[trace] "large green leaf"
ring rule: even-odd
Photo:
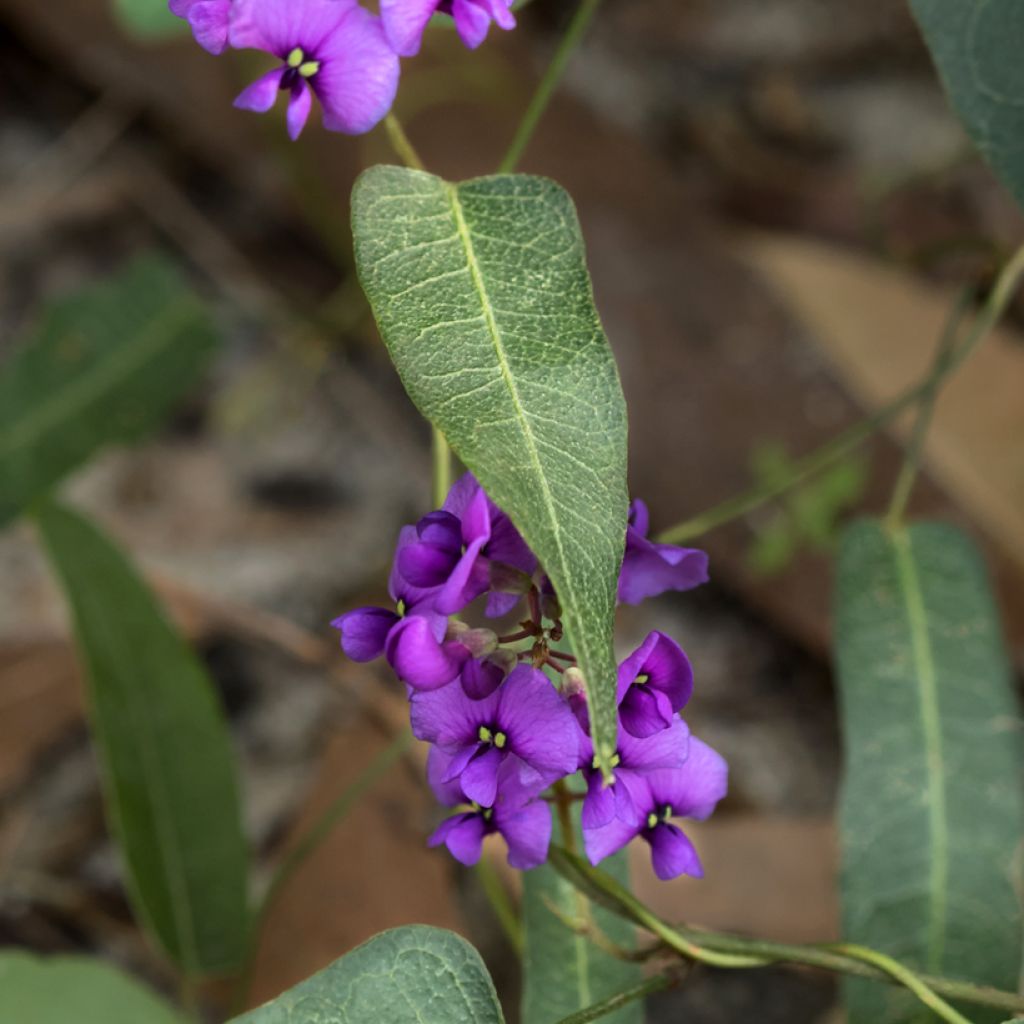
[[[123,556],[97,528],[68,509],[47,503],[37,511],[36,521],[54,565],[63,582],[74,617],[76,637],[88,679],[91,716],[111,824],[122,848],[135,910],[171,957],[189,974],[223,971],[238,965],[245,948],[249,919],[246,903],[247,853],[240,823],[240,809],[229,737],[213,688],[202,666],[165,619],[153,596]]]
[[[476,950],[458,935],[438,928],[418,925],[384,931],[268,1004],[237,1019],[234,1024],[426,1024],[501,1024],[503,1017],[490,976]]]
[[[1020,724],[997,618],[981,559],[967,538],[951,527],[927,524],[892,531],[870,521],[851,527],[843,540],[838,569],[837,647],[846,761],[841,807],[843,859],[842,887],[844,938],[876,947],[927,972],[1015,990],[1020,972],[1022,923],[1015,885],[1016,857],[1024,827],[1021,778]],[[883,1024],[921,1019],[913,998],[900,990],[858,981],[847,984],[851,1024]],[[971,1019],[979,1021],[990,1019],[973,1010]]]
[[[595,746],[606,765],[615,748],[615,665],[611,639],[617,576],[623,553],[627,507],[625,406],[614,361],[594,307],[581,236],[572,202],[562,189],[546,179],[514,175],[485,178],[454,185],[428,174],[394,167],[375,167],[359,178],[352,201],[357,268],[383,337],[409,395],[423,414],[443,432],[456,453],[509,515],[538,556],[556,588],[589,691]]]
[[[208,313],[171,264],[156,255],[136,260],[115,276],[54,304],[45,311],[37,328],[0,371],[0,527],[11,520],[31,502],[106,443],[133,441],[159,424],[197,378],[217,340]]]
[[[600,931],[619,946],[630,950],[635,944],[635,930],[631,924],[604,908],[588,902],[570,882],[548,864],[523,874],[523,906],[524,934],[522,1024],[552,1024],[607,997],[630,988],[642,979],[642,971],[638,964],[618,959],[603,951],[587,938],[572,931],[552,910],[552,906],[569,919],[579,919],[585,907]],[[601,869],[628,888],[628,865],[624,851],[601,863]],[[633,1003],[602,1019],[615,1024],[643,1024],[643,1004]]]
[[[982,154],[1011,190],[1020,204],[1024,205],[1024,64],[1021,60],[1021,42],[1024,37],[1024,7],[1019,0],[909,0],[953,106]]]
[[[148,989],[112,966],[85,957],[56,957],[43,959],[18,951],[0,953],[0,1020],[6,1024],[147,1024],[184,1024],[184,1019]]]

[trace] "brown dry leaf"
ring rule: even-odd
[[[926,375],[954,301],[953,294],[871,260],[819,244],[771,235],[744,239],[739,251],[807,324],[815,340],[842,375],[849,388],[868,409],[876,408]],[[1024,571],[1024,376],[1024,339],[1006,329],[995,331],[948,382],[940,396],[926,446],[925,463],[933,475]],[[904,437],[912,420],[905,417],[896,429]]]

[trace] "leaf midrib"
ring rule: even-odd
[[[944,763],[937,676],[922,591],[909,535],[903,527],[890,531],[898,579],[901,588],[909,628],[914,675],[918,688],[927,780],[930,865],[929,870],[929,916],[927,970],[937,973],[941,970],[944,948],[947,910],[946,897],[949,874],[946,803],[943,767]]]
[[[196,317],[196,308],[182,303],[164,307],[153,319],[148,328],[139,333],[131,344],[122,345],[112,358],[98,361],[92,370],[84,373],[71,383],[55,392],[53,400],[41,403],[27,416],[15,421],[8,430],[0,433],[0,457],[6,457],[18,447],[29,447],[36,438],[62,421],[71,418],[82,408],[97,400],[142,365],[184,326]]]

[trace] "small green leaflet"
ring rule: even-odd
[[[184,1019],[154,993],[119,970],[98,960],[67,956],[42,958],[19,951],[0,952],[0,1020],[6,1024],[148,1024],[185,1024]]]
[[[1024,206],[1024,63],[1021,59],[1021,46],[1024,39],[1024,7],[1019,0],[909,0],[953,106],[981,153],[1008,186],[1020,205]]]
[[[166,0],[112,0],[114,10],[119,21],[128,32],[144,40],[154,40],[186,34],[188,30],[187,22],[171,14]]]
[[[837,652],[847,766],[841,800],[843,926],[845,939],[875,947],[922,971],[1015,991],[1020,973],[1022,924],[1018,894],[1020,843],[1024,828],[1024,807],[1021,782],[1021,723],[994,605],[982,562],[968,538],[952,527],[929,524],[891,530],[873,521],[851,527],[843,538],[838,567]],[[899,1024],[923,1019],[913,997],[900,989],[848,980],[845,987],[850,1024]],[[1001,1014],[972,1008],[968,1013],[974,1024],[1001,1020]]]
[[[595,747],[607,765],[616,741],[615,674],[612,634],[617,579],[623,553],[627,507],[625,406],[615,364],[595,310],[578,221],[569,196],[551,180],[508,174],[453,185],[426,173],[393,167],[374,167],[358,179],[353,196],[353,227],[357,268],[383,338],[411,399],[511,518],[539,558],[555,586],[588,688]]]
[[[443,1024],[502,1024],[503,1018],[491,978],[475,949],[454,933],[432,927],[416,925],[384,931],[271,1002],[234,1020],[233,1024]]]
[[[134,441],[160,425],[205,367],[217,341],[208,311],[184,282],[176,268],[165,259],[153,254],[138,259],[112,277],[46,307],[37,327],[0,370],[0,527],[14,519],[24,508],[107,444]]]
[[[249,920],[246,898],[248,864],[230,739],[213,688],[204,668],[166,620],[155,599],[122,554],[94,525],[68,509],[46,502],[34,516],[53,566],[61,578],[73,615],[77,643],[89,685],[90,713],[99,760],[108,817],[126,863],[130,895],[142,923],[188,976],[226,971],[239,965],[247,944]]]

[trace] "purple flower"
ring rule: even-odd
[[[382,119],[393,102],[399,78],[399,61],[386,40],[380,21],[352,0],[235,0],[229,36],[232,46],[261,49],[276,55],[283,64],[264,75],[240,94],[234,103],[237,107],[258,112],[270,111],[280,91],[289,92],[287,121],[290,138],[297,139],[308,119],[314,92],[323,106],[325,128],[350,134],[365,133]]]
[[[404,547],[396,561],[397,570],[409,585],[434,591],[433,603],[436,611],[453,615],[493,586],[492,567],[499,567],[502,571],[493,575],[518,577],[526,582],[536,566],[536,560],[510,521],[489,498],[472,475],[467,473],[454,484],[442,508],[423,517],[416,525],[416,540]],[[493,617],[504,614],[517,604],[521,594],[495,592],[490,595],[486,613]]]
[[[689,750],[689,729],[681,719],[675,718],[670,726],[644,739],[634,737],[620,729],[616,753],[612,757],[613,783],[605,786],[601,771],[597,767],[590,738],[584,735],[580,743],[580,763],[588,790],[583,802],[581,822],[584,829],[598,829],[614,820],[633,826],[641,821],[640,805],[644,799],[643,778],[660,769],[678,769],[686,762]]]
[[[684,591],[708,581],[708,556],[703,551],[656,543],[647,539],[649,517],[646,505],[641,499],[635,499],[630,506],[624,559],[618,583],[618,598],[621,603],[635,605],[646,599],[670,590]]]
[[[437,747],[433,747],[428,757],[428,779],[439,800],[449,806],[470,803],[469,809],[446,819],[427,840],[430,846],[445,844],[456,859],[467,866],[477,863],[480,857],[483,837],[496,832],[502,835],[508,846],[508,863],[515,868],[528,871],[546,861],[552,828],[550,809],[544,801],[530,799],[529,792],[520,786],[514,765],[507,760],[499,771],[497,795],[493,805],[485,807],[469,801],[458,780],[445,781],[450,775],[451,758]]]
[[[467,47],[474,49],[483,42],[492,21],[507,30],[514,28],[517,23],[510,10],[512,0],[381,0],[380,11],[389,42],[399,56],[412,56],[419,52],[423,33],[431,17],[437,12],[453,16],[457,31]]]
[[[650,845],[654,870],[660,879],[668,880],[683,874],[702,877],[703,871],[699,858],[690,840],[670,819],[680,817],[703,820],[710,816],[718,802],[726,794],[728,770],[725,760],[709,746],[696,738],[690,738],[689,757],[680,769],[650,772],[633,791],[640,819],[632,824],[615,817],[603,827],[589,830],[584,825],[584,844],[589,860],[595,865],[620,849],[639,834]]]
[[[416,737],[436,744],[449,759],[442,782],[459,781],[466,798],[485,807],[494,806],[499,784],[499,773],[507,762],[515,769],[517,782],[526,791],[535,795],[552,782],[573,772],[577,768],[579,728],[567,705],[542,672],[522,664],[495,691],[479,700],[470,699],[461,686],[450,686],[430,692],[415,692],[411,698],[412,731]]]
[[[471,659],[465,663],[460,674],[461,685],[464,692],[471,699],[478,700],[488,697],[499,687],[509,673],[509,666],[502,663],[507,660],[500,655],[509,654],[513,664],[515,659],[511,652],[499,652],[499,655],[478,659]]]
[[[617,697],[621,722],[626,731],[636,737],[647,737],[670,726],[675,716],[687,703],[693,691],[693,672],[687,656],[675,641],[660,631],[652,631],[641,646],[619,666]]]
[[[228,47],[229,24],[232,4],[232,0],[169,0],[169,10],[176,16],[187,20],[199,45],[214,55],[219,55]]]

